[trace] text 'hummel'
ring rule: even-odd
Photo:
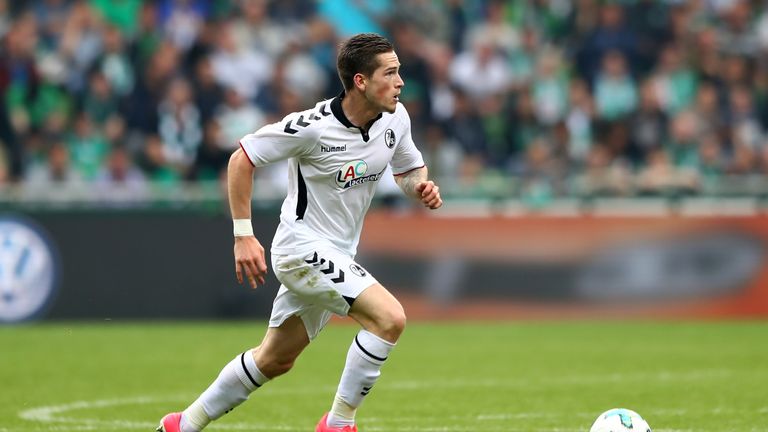
[[[346,145],[340,146],[331,146],[321,145],[321,152],[323,153],[338,152],[342,152],[347,150],[347,146]]]

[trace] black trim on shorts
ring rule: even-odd
[[[257,383],[248,370],[246,366],[244,358],[246,353],[245,352],[241,354],[241,363],[244,370],[246,374],[249,379],[257,388],[261,386],[261,385]]]
[[[298,192],[296,214],[297,217],[296,220],[303,220],[307,207],[308,203],[307,190],[305,181],[301,172],[300,164],[298,164]]]

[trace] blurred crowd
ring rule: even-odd
[[[342,91],[335,69],[336,49],[340,40],[359,32],[379,32],[394,41],[406,83],[401,98],[412,116],[414,137],[435,177],[468,190],[499,182],[515,185],[517,193],[532,197],[556,197],[578,193],[621,196],[641,194],[702,193],[725,177],[768,175],[768,4],[760,0],[531,0],[527,1],[393,0],[0,0],[0,184],[47,186],[87,183],[141,188],[146,183],[169,185],[222,178],[230,155],[241,136]],[[287,175],[259,169],[257,176]]]

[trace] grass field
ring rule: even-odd
[[[586,431],[598,413],[619,405],[637,410],[647,419],[656,432],[768,432],[768,323],[529,322],[521,323],[412,323],[383,370],[383,375],[357,415],[361,431]],[[73,431],[151,431],[164,413],[185,407],[235,354],[260,340],[265,326],[261,323],[105,323],[95,324],[64,323],[0,328],[0,432]],[[317,420],[329,407],[347,348],[357,328],[331,324],[305,352],[292,372],[264,386],[246,403],[211,426],[213,431],[312,431]]]

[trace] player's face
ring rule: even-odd
[[[377,57],[379,66],[368,80],[368,84],[365,90],[365,95],[368,102],[375,106],[377,110],[391,113],[395,112],[401,90],[404,85],[404,82],[399,74],[400,63],[395,52],[377,54]]]

